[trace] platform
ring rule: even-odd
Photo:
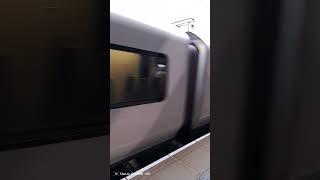
[[[182,147],[162,158],[132,174],[122,180],[162,180],[173,179],[196,180],[210,180],[210,133],[209,133],[201,137]]]

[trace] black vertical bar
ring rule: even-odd
[[[274,65],[274,61],[279,28],[278,29],[281,6],[281,1],[277,0],[271,0],[269,1],[256,1],[255,14],[253,21],[254,23],[252,41],[252,54],[249,78],[249,86],[248,97],[249,97],[247,109],[247,120],[245,125],[244,154],[243,179],[251,178],[256,179],[263,179],[263,157],[266,146],[265,141],[267,137],[266,125],[270,115],[270,106],[272,94],[272,82]]]

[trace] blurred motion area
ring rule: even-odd
[[[0,4],[0,123],[0,179],[52,180],[59,179],[70,179],[85,180],[89,177],[93,179],[106,179],[106,163],[104,158],[107,152],[106,139],[108,132],[106,112],[106,80],[106,66],[105,41],[106,23],[104,14],[105,10],[104,3],[100,1],[82,0],[54,0],[44,1],[32,0],[28,1],[4,0]]]
[[[110,98],[110,153],[111,179],[116,180],[124,178],[128,180],[126,176],[147,167],[209,132],[210,114],[210,0],[165,0],[161,1],[135,0],[110,0]],[[210,165],[207,161],[203,161],[205,167],[194,174],[194,171],[185,171],[189,168],[182,169],[178,162],[171,158],[170,164],[186,173],[185,174],[172,171],[171,176],[164,176],[160,177],[151,175],[148,179],[153,179],[157,177],[161,179],[198,179],[201,173],[208,171]],[[198,164],[197,158],[209,160],[209,145],[204,154],[193,155],[192,161]],[[149,177],[143,176],[134,178],[144,179]]]

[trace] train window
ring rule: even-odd
[[[167,59],[165,55],[158,53],[136,49],[117,45],[111,45],[110,52],[110,104],[111,108],[116,108],[135,105],[157,102],[164,100],[167,78]]]

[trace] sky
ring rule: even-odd
[[[188,18],[195,18],[195,27],[192,31],[197,35],[208,45],[210,45],[210,0],[110,0],[110,11],[117,14],[128,17],[135,20],[149,25],[169,32],[176,33],[176,27],[172,24],[173,22]]]

